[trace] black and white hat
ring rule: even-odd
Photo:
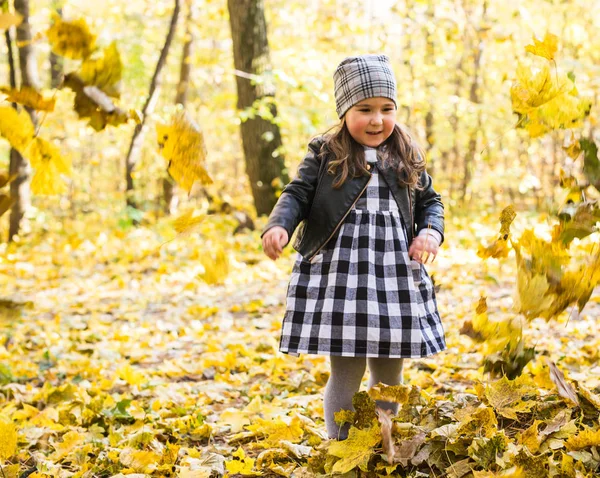
[[[387,97],[396,103],[396,81],[388,57],[384,55],[369,54],[358,56],[348,57],[339,64],[333,75],[336,105],[336,109],[339,119],[343,117],[347,110],[357,103],[365,99],[375,97]]]

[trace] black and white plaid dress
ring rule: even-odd
[[[433,284],[423,265],[409,259],[406,231],[396,203],[384,178],[378,174],[377,167],[373,167],[371,179],[365,191],[345,219],[338,232],[310,263],[298,254],[287,291],[287,304],[281,332],[280,351],[295,355],[300,353],[357,357],[411,358],[428,356],[446,349],[444,333],[437,307]],[[367,161],[377,161],[375,150],[366,148]]]

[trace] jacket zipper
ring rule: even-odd
[[[336,227],[332,233],[328,238],[310,258],[309,261],[310,263],[317,256],[320,251],[329,241],[335,234],[344,220],[358,201],[368,186],[372,178],[372,173],[367,182],[351,206],[338,223]]]

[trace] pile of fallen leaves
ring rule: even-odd
[[[0,302],[0,455],[3,477],[130,477],[310,476],[347,471],[349,476],[494,476],[506,470],[509,476],[593,477],[597,466],[598,388],[598,352],[593,319],[598,312],[597,297],[593,297],[581,317],[562,330],[566,315],[553,324],[535,319],[524,333],[568,375],[563,381],[538,357],[518,380],[487,381],[480,364],[486,347],[458,333],[466,318],[471,318],[477,301],[471,291],[486,287],[493,317],[510,316],[512,277],[507,266],[488,261],[484,273],[476,252],[477,234],[490,236],[497,218],[490,216],[488,225],[447,221],[454,240],[429,271],[435,276],[449,350],[441,355],[407,362],[406,386],[374,389],[357,394],[356,413],[342,413],[338,419],[353,424],[348,441],[328,440],[323,422],[322,391],[329,375],[325,356],[288,357],[276,351],[293,251],[275,264],[261,253],[259,232],[231,235],[236,223],[225,217],[201,221],[184,239],[167,242],[172,232],[167,220],[148,227],[122,229],[93,217],[38,230],[28,242],[0,247],[0,284],[5,293]],[[402,405],[397,418],[377,414],[373,400],[396,400]],[[208,260],[211,254],[224,260]]]
[[[543,382],[551,380],[547,366],[536,377],[522,376],[515,380],[504,378],[492,383],[476,385],[475,393],[458,393],[445,400],[432,397],[415,386],[379,386],[355,396],[354,405],[356,412],[340,414],[340,422],[349,421],[353,424],[347,441],[325,444],[309,461],[309,470],[315,473],[345,473],[356,468],[380,476],[445,476],[456,478],[471,476],[475,478],[499,476],[520,477],[558,476],[563,477],[596,476],[600,465],[600,430],[598,426],[600,396],[580,384],[576,392],[563,379],[558,393],[543,388]],[[401,403],[399,414],[392,418],[376,407],[374,399]],[[570,394],[562,398],[563,390],[569,390]]]

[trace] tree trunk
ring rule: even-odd
[[[469,142],[468,151],[464,161],[463,175],[461,187],[461,201],[464,202],[466,200],[468,187],[470,183],[472,175],[472,169],[474,165],[477,146],[478,135],[481,128],[481,112],[478,105],[477,121],[475,128],[471,131]],[[473,104],[477,105],[481,103],[479,90],[480,84],[480,73],[481,59],[483,52],[483,38],[479,28],[476,32],[476,48],[474,54],[474,66],[473,79],[470,90],[470,100]],[[481,24],[484,24],[487,12],[487,0],[483,4],[483,12],[481,18]]]
[[[13,201],[9,221],[9,242],[17,235],[23,226],[22,221],[25,213],[31,203],[30,180],[31,168],[28,160],[14,149],[10,151],[9,175],[17,174],[16,179],[10,183],[11,200]],[[38,89],[38,77],[37,66],[29,21],[29,0],[14,0],[14,10],[22,16],[22,23],[18,26],[16,35],[19,54],[19,63],[21,74],[21,85]],[[14,70],[14,56],[11,71],[11,84],[16,82],[16,74]],[[12,57],[12,45],[9,34],[6,35],[10,57]],[[34,111],[28,109],[32,122],[36,125],[36,119]]]
[[[430,29],[430,25],[435,25],[434,10],[433,2],[430,2],[427,11],[427,22],[425,26],[426,44],[425,64],[429,70],[425,75],[425,85],[429,100],[429,108],[425,118],[426,151],[428,157],[431,161],[430,152],[435,145],[434,122],[434,117],[436,97],[436,91],[434,83],[432,80],[435,67],[435,46],[433,37],[433,33]],[[435,165],[432,160],[428,165],[429,174],[435,177]]]
[[[258,102],[264,99],[271,100],[263,103],[268,107],[270,117],[263,118],[257,112],[241,123],[241,133],[246,166],[256,210],[258,215],[269,214],[277,201],[276,192],[271,182],[279,178],[284,184],[289,181],[283,155],[279,152],[282,146],[280,130],[274,119],[278,116],[274,100],[275,89],[269,77],[271,68],[263,0],[228,0],[228,6],[232,38],[238,98],[237,106],[240,111],[250,109]]]
[[[187,0],[187,7],[188,9],[185,22],[185,36],[181,61],[179,82],[176,93],[175,104],[181,104],[185,109],[189,88],[189,82],[191,74],[191,64],[194,45],[194,39],[192,26],[193,22],[193,1]],[[164,213],[170,215],[175,214],[178,204],[178,189],[176,183],[167,170],[165,179],[163,177],[163,197]]]
[[[137,208],[137,203],[134,198],[134,187],[132,173],[139,158],[143,142],[147,128],[146,123],[148,117],[153,111],[159,96],[161,81],[161,73],[166,61],[168,54],[175,32],[180,9],[180,0],[175,0],[174,9],[166,39],[160,54],[151,82],[148,95],[142,111],[142,119],[140,124],[136,124],[126,159],[126,170],[125,174],[126,184],[126,199],[127,205],[132,207]]]
[[[50,64],[50,74],[51,72],[50,82],[51,88],[58,88],[62,81],[64,71],[63,70],[63,64],[64,66],[63,58],[57,55],[51,50],[49,58]],[[53,0],[52,5],[58,15],[62,16],[62,8],[63,0]]]

